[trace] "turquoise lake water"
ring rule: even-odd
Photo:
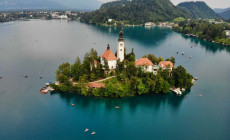
[[[181,65],[185,67],[190,73],[199,78],[198,82],[192,87],[190,92],[186,93],[189,97],[177,96],[173,94],[163,95],[149,95],[119,99],[110,99],[104,98],[86,97],[78,95],[54,93],[50,94],[41,94],[39,90],[46,82],[55,81],[55,71],[62,62],[68,62],[73,63],[77,56],[83,58],[85,53],[92,48],[97,49],[99,56],[105,51],[108,43],[109,43],[114,53],[116,50],[119,28],[100,27],[77,22],[72,22],[57,20],[45,21],[47,20],[34,20],[30,21],[19,21],[0,24],[0,76],[4,77],[0,82],[0,140],[44,140],[48,139],[61,140],[66,139],[91,140],[125,140],[129,139],[136,140],[159,140],[163,139],[184,140],[230,140],[230,48],[199,40],[194,38],[186,37],[169,29],[160,28],[130,27],[124,27],[124,36],[127,52],[134,48],[137,59],[149,53],[165,58],[173,56],[176,58],[176,66]],[[40,80],[38,72],[45,78]],[[97,132],[94,136],[89,134],[93,131]],[[84,133],[85,128],[89,128],[89,132]],[[186,52],[183,57],[180,52]],[[120,106],[120,109],[115,109],[115,106]],[[28,74],[28,79],[23,77]],[[198,94],[204,94],[200,98]],[[73,102],[75,106],[70,106]],[[192,59],[188,58],[192,55]]]

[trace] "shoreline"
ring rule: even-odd
[[[227,47],[230,47],[230,45],[224,44],[219,43],[213,40],[214,41],[209,41],[205,39],[203,39],[195,35],[191,34],[187,34],[177,31],[173,29],[172,30],[179,33],[180,33],[185,36],[188,37],[196,38],[201,40],[204,41],[208,42],[219,45]]]

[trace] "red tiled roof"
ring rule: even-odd
[[[159,64],[160,67],[167,68],[167,67],[172,68],[174,67],[173,63],[170,61],[161,61]]]
[[[89,83],[89,87],[94,88],[101,88],[107,86],[103,83]]]
[[[153,66],[153,63],[147,58],[141,58],[136,61],[135,62],[136,65],[139,66],[147,65],[148,66]]]
[[[101,58],[105,58],[107,61],[112,60],[117,60],[116,56],[114,55],[110,49],[107,49],[103,55],[102,54]]]

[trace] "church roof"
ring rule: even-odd
[[[135,62],[136,65],[139,66],[153,66],[153,63],[147,58],[141,58],[136,61]]]
[[[103,55],[101,55],[101,58],[105,58],[107,61],[116,60],[118,59],[116,57],[110,49],[111,48],[107,48],[107,49]]]

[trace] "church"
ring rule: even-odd
[[[123,31],[121,30],[119,34],[119,36],[117,48],[117,58],[114,54],[110,49],[110,47],[108,44],[107,49],[104,53],[104,54],[100,56],[100,61],[102,65],[105,65],[105,59],[108,63],[109,69],[111,70],[116,69],[117,61],[118,60],[120,60],[121,63],[124,59],[125,43],[124,45]]]

